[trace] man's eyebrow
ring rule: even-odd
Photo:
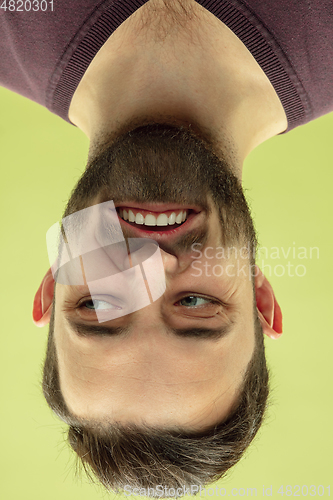
[[[94,324],[89,325],[85,323],[77,322],[67,317],[66,319],[70,326],[73,331],[79,336],[84,337],[93,336],[97,337],[116,336],[129,332],[129,325],[124,326],[126,327],[121,327],[105,326]]]
[[[93,324],[89,325],[85,323],[77,322],[70,318],[66,318],[72,330],[78,335],[82,337],[95,336],[95,337],[116,336],[127,333],[130,329],[130,325],[126,325],[125,327],[119,327],[105,326]],[[168,332],[179,337],[188,338],[203,339],[218,340],[228,335],[231,329],[232,323],[230,323],[222,327],[214,328],[183,328],[185,329],[168,328]]]
[[[169,328],[167,331],[177,336],[190,338],[203,339],[218,340],[227,336],[231,330],[232,323],[230,323],[222,327],[214,328],[189,328],[183,329]]]

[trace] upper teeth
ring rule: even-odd
[[[145,217],[139,212],[135,215],[131,209],[128,210],[124,209],[119,209],[119,214],[121,218],[130,222],[134,222],[137,224],[149,226],[163,226],[172,225],[176,223],[180,224],[186,220],[187,215],[187,211],[182,211],[176,216],[176,212],[172,212],[169,217],[165,213],[161,213],[156,217],[155,215],[148,213]]]

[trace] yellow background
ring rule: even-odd
[[[246,161],[244,172],[244,185],[255,219],[261,246],[283,248],[285,253],[291,248],[289,258],[267,258],[264,263],[272,266],[305,265],[306,273],[304,277],[271,275],[270,279],[284,313],[284,334],[278,342],[267,339],[267,355],[272,374],[271,408],[258,436],[242,460],[218,486],[226,488],[231,498],[232,487],[245,490],[233,490],[234,496],[247,496],[246,488],[257,488],[257,497],[262,497],[262,488],[272,486],[273,498],[281,498],[277,491],[281,485],[324,485],[327,498],[333,469],[332,448],[333,443],[332,368],[333,333],[331,317],[333,308],[332,235],[333,141],[333,114],[286,134],[274,138],[257,148]],[[83,133],[41,107],[4,89],[0,89],[1,233],[1,411],[0,498],[6,500],[92,500],[116,497],[74,474],[75,458],[65,443],[66,427],[52,415],[42,397],[40,385],[42,364],[47,336],[47,327],[38,330],[31,321],[32,300],[40,282],[48,267],[45,239],[46,230],[59,219],[72,188],[84,169],[89,144]],[[319,247],[319,259],[292,259],[293,247]]]

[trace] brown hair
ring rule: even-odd
[[[156,487],[160,485],[167,489],[188,488],[192,486],[203,486],[224,476],[229,469],[238,462],[258,431],[262,422],[268,398],[268,372],[266,364],[263,334],[256,312],[255,329],[256,343],[253,356],[247,368],[240,393],[237,407],[225,421],[203,432],[198,433],[190,432],[185,429],[166,429],[114,424],[108,426],[76,418],[69,411],[63,398],[60,387],[56,349],[53,336],[54,314],[51,319],[43,379],[43,392],[49,406],[61,419],[69,425],[68,440],[90,478],[94,476],[109,490],[117,491],[126,487],[149,491],[149,496],[161,497],[165,495]]]

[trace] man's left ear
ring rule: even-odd
[[[256,267],[255,286],[256,300],[258,315],[264,333],[271,338],[276,339],[280,337],[282,333],[282,313],[270,283],[261,271],[257,265]]]
[[[34,299],[33,310],[33,320],[36,326],[42,327],[49,323],[51,316],[55,282],[54,281],[51,269],[49,269],[44,277],[40,286],[36,294]]]

